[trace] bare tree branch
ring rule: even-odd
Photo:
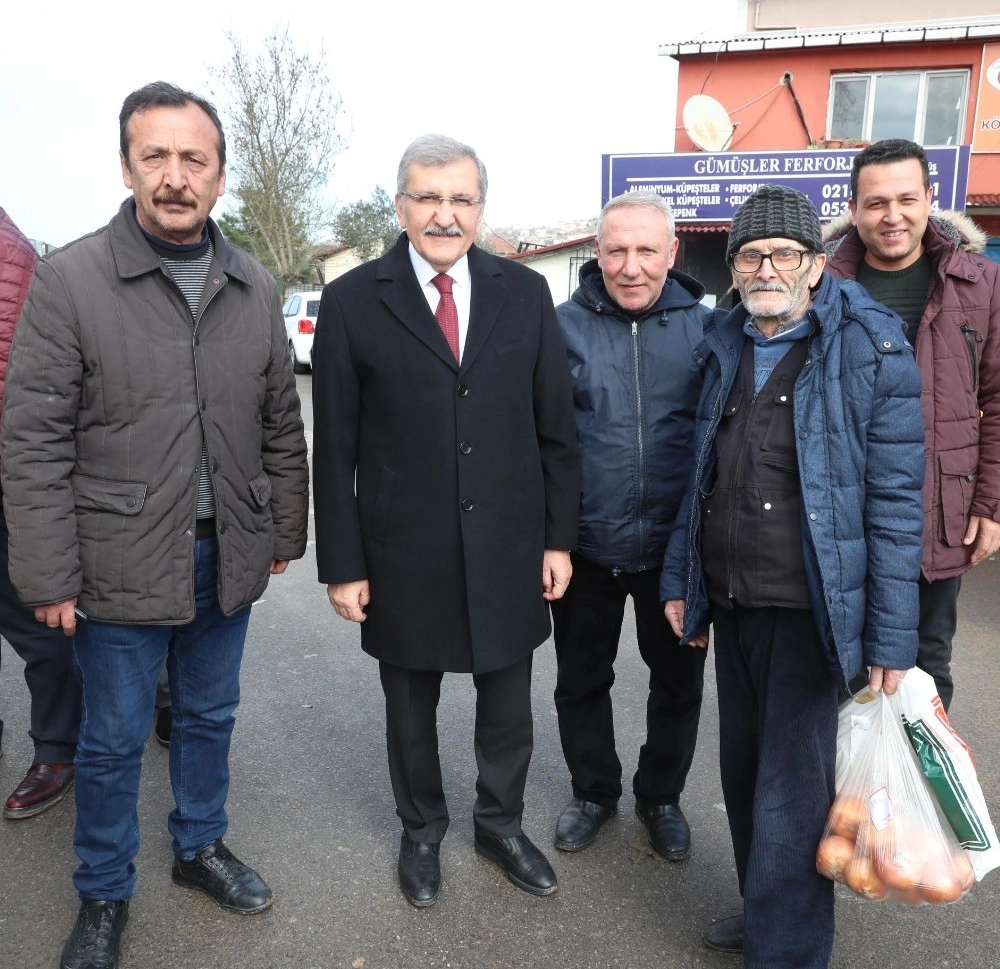
[[[256,257],[285,284],[310,277],[314,241],[329,230],[331,215],[320,194],[330,178],[337,155],[346,149],[347,137],[338,130],[343,100],[332,89],[322,48],[315,58],[297,52],[287,26],[265,38],[259,51],[250,51],[236,33],[226,34],[232,49],[229,61],[209,71],[220,87],[220,108],[226,117],[228,149],[228,175],[241,209],[236,219]]]

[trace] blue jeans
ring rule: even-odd
[[[117,625],[90,620],[79,625],[74,641],[74,659],[83,683],[83,713],[76,757],[76,794],[77,816],[74,847],[81,861],[73,877],[80,898],[111,900],[131,899],[135,889],[136,873],[134,862],[140,845],[137,809],[142,755],[149,732],[158,678],[166,657],[173,711],[170,753],[170,775],[176,806],[167,819],[175,855],[188,860],[227,830],[226,800],[229,782],[228,756],[236,706],[239,701],[239,671],[250,612],[249,606],[227,619],[220,611],[217,595],[217,542],[212,539],[195,542],[195,578],[196,616],[190,623],[176,626]]]

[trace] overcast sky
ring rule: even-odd
[[[229,49],[226,31],[236,31],[249,46],[286,23],[307,54],[324,45],[331,81],[343,98],[350,147],[336,159],[329,186],[330,201],[342,204],[368,197],[377,183],[394,192],[397,159],[414,135],[440,131],[473,144],[488,168],[491,186],[485,217],[490,226],[535,225],[595,216],[600,206],[600,166],[602,153],[672,150],[674,142],[675,79],[672,60],[657,55],[658,45],[704,35],[731,36],[743,30],[737,16],[738,0],[700,0],[682,5],[661,0],[585,5],[559,0],[483,4],[445,0],[425,5],[389,0],[290,3],[253,0],[205,0],[176,4],[121,4],[98,0],[8,0],[0,17],[3,52],[0,69],[0,203],[28,236],[59,246],[106,223],[126,194],[117,157],[117,114],[127,93],[160,78],[208,95],[210,67],[221,65]],[[213,214],[227,211],[224,197]]]

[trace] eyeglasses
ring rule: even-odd
[[[466,209],[479,205],[483,201],[481,197],[455,196],[451,197],[430,193],[418,193],[402,192],[398,194],[411,199],[416,205],[432,208],[438,207],[441,203],[446,202],[457,208]]]
[[[765,259],[770,261],[774,270],[783,271],[797,270],[801,265],[805,254],[811,254],[811,250],[801,249],[779,249],[770,253],[748,250],[735,253],[731,258],[731,264],[734,270],[741,273],[753,273],[759,271]]]

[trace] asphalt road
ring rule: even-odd
[[[166,769],[168,753],[151,740],[147,748],[140,806],[143,845],[138,861],[140,878],[123,947],[123,969],[430,969],[673,967],[736,968],[740,959],[712,954],[699,941],[704,924],[740,908],[717,767],[717,703],[710,671],[699,748],[682,804],[693,828],[694,849],[690,860],[675,865],[651,856],[628,794],[594,846],[575,855],[551,847],[555,819],[572,793],[559,745],[552,695],[555,663],[550,643],[537,650],[534,670],[535,750],[526,794],[525,831],[547,852],[560,879],[559,893],[547,898],[530,897],[510,884],[499,869],[474,855],[471,812],[476,769],[472,746],[473,694],[469,676],[446,676],[440,709],[441,753],[453,824],[441,852],[444,885],[433,908],[415,910],[400,896],[395,872],[399,833],[385,763],[382,702],[376,663],[360,651],[358,628],[335,617],[315,577],[312,550],[273,581],[264,599],[254,607],[243,670],[243,697],[233,743],[228,844],[262,872],[276,893],[276,904],[268,913],[248,918],[223,912],[204,896],[174,886],[170,880],[171,851],[164,820],[172,804]],[[1000,869],[953,906],[917,908],[862,901],[840,888],[834,969],[994,969],[1000,965]],[[69,799],[36,819],[0,823],[0,969],[53,969],[79,906],[71,885],[74,806]],[[967,577],[962,595],[952,722],[972,749],[995,823],[1000,827],[1000,746],[996,741],[1000,671],[1000,562],[989,560]],[[629,623],[622,641],[614,693],[618,747],[627,778],[633,773],[643,733],[646,677]],[[12,790],[30,762],[27,693],[16,654],[4,643],[0,687],[6,753],[0,762],[0,795]],[[298,377],[309,427],[308,376]]]

